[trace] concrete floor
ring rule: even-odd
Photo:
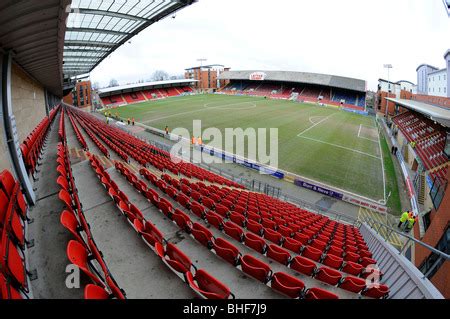
[[[57,115],[48,134],[48,140],[47,147],[42,160],[43,165],[39,167],[38,181],[33,185],[36,189],[37,201],[36,205],[30,209],[29,216],[34,222],[28,225],[28,239],[34,240],[35,245],[28,250],[30,270],[36,270],[38,279],[31,281],[34,298],[41,299],[51,299],[55,298],[66,299],[78,299],[83,298],[83,291],[80,289],[68,289],[65,284],[68,273],[66,273],[66,268],[69,263],[66,253],[67,244],[72,238],[68,232],[60,223],[60,215],[64,206],[58,197],[59,187],[56,183],[57,177],[57,167],[56,158],[57,144],[59,143],[58,128],[60,115]]]

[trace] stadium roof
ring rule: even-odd
[[[209,64],[211,65],[198,66],[185,69],[186,71],[189,70],[204,68],[222,67],[224,67],[224,65],[218,64]]]
[[[386,99],[401,106],[417,112],[422,114],[434,121],[435,121],[448,128],[450,128],[450,109],[445,108],[426,103],[413,100],[400,99],[394,98],[388,98]]]
[[[124,85],[120,86],[104,88],[98,90],[99,95],[105,95],[109,93],[109,94],[126,90],[132,90],[137,89],[141,90],[146,88],[150,88],[156,86],[172,85],[179,84],[186,84],[186,85],[194,82],[198,82],[197,80],[187,79],[180,79],[176,80],[158,81],[140,83]]]
[[[198,0],[73,0],[67,22],[67,29],[65,34],[64,53],[64,65],[63,70],[65,75],[74,76],[90,72],[109,55],[134,36],[154,23],[197,1]]]
[[[419,71],[417,70],[423,66],[426,66],[435,70],[439,70],[439,68],[433,66],[428,64],[423,64],[419,65],[416,69],[416,71]]]
[[[332,87],[346,89],[361,92],[366,92],[366,81],[362,80],[345,77],[312,73],[301,72],[281,71],[274,71],[248,70],[246,71],[227,71],[222,73],[219,77],[220,80],[249,80],[251,74],[260,72],[265,73],[265,81],[293,82],[297,83],[312,84]]]
[[[58,96],[62,95],[63,80],[62,69],[63,51],[65,27],[65,21],[68,15],[65,10],[66,6],[70,4],[70,0],[41,0],[37,1],[0,1],[0,52],[6,52],[11,51],[15,62],[33,78],[54,94]]]

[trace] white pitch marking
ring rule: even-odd
[[[312,138],[307,137],[303,136],[298,136],[301,138],[317,142],[344,149],[354,152],[364,155],[374,158],[378,159],[382,159],[380,157],[367,153],[357,150],[339,145],[331,143],[326,142]]]
[[[336,113],[334,113],[326,117],[322,120],[314,124],[297,135],[299,137],[316,126],[320,124],[331,117],[332,116],[338,113],[337,111]]]
[[[360,124],[357,137],[363,139],[364,139],[377,143],[379,142],[379,138],[378,140],[375,140],[361,136],[360,135],[361,130],[362,126],[362,124]]]

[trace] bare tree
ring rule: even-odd
[[[152,73],[151,80],[156,81],[162,81],[170,79],[168,73],[162,70],[158,70]]]
[[[114,87],[119,86],[119,84],[117,80],[115,79],[111,79],[109,83],[109,87]]]

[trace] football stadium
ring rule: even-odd
[[[0,299],[173,299],[193,301],[203,299],[349,299],[353,300],[390,299],[450,299],[450,279],[450,51],[433,53],[440,68],[417,60],[412,81],[378,78],[376,93],[368,88],[372,79],[348,76],[344,67],[339,75],[301,71],[227,67],[217,64],[201,65],[179,71],[185,75],[98,86],[93,72],[124,46],[137,47],[140,32],[152,32],[169,19],[197,10],[203,1],[187,0],[122,1],[104,0],[40,0],[0,2],[0,104],[1,108],[0,205]],[[118,65],[109,72],[120,72]]]

